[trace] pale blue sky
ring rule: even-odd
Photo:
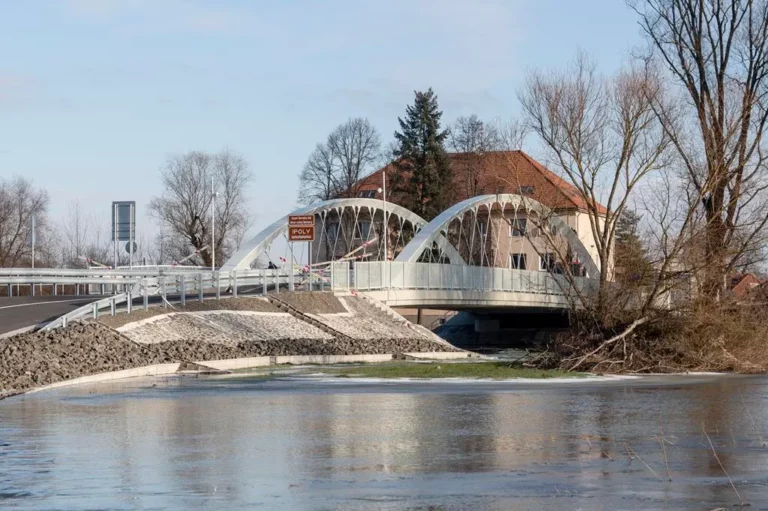
[[[348,117],[367,116],[388,142],[415,89],[435,88],[447,122],[474,113],[485,119],[510,117],[518,111],[516,92],[528,68],[564,66],[580,47],[588,52],[607,73],[618,68],[641,38],[635,17],[622,0],[477,0],[299,1],[215,0],[0,0],[0,176],[22,174],[51,191],[53,217],[64,215],[70,202],[78,198],[88,211],[107,217],[111,200],[137,200],[142,229],[151,228],[143,217],[148,200],[159,191],[159,170],[167,156],[191,150],[216,151],[226,146],[246,156],[256,178],[249,192],[256,228],[266,225],[295,205],[298,173],[314,145]]]

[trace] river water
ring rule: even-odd
[[[768,509],[768,382],[765,377],[692,376],[609,382],[525,383],[428,382],[424,383],[336,382],[305,378],[251,379],[168,379],[82,387],[11,398],[0,402],[0,509],[276,509],[295,510],[614,509],[709,509],[732,506],[742,499],[754,509]],[[734,481],[735,492],[720,463]]]

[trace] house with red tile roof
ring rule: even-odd
[[[557,211],[574,210],[588,211],[589,206],[576,188],[545,167],[523,151],[493,151],[480,154],[472,153],[448,153],[453,172],[454,204],[478,195],[504,193],[516,193],[528,196]],[[377,190],[382,186],[382,175],[385,171],[389,177],[397,171],[394,165],[390,164],[363,179],[359,187],[360,197],[381,198]],[[598,203],[594,205],[600,213],[605,213],[605,207]],[[390,201],[397,202],[396,197],[389,197]]]
[[[475,196],[489,194],[512,193],[529,197],[545,205],[575,231],[598,265],[597,252],[588,213],[590,209],[604,215],[607,211],[603,205],[586,201],[577,189],[523,151],[516,150],[481,153],[449,153],[453,174],[452,198],[454,204]],[[497,237],[496,246],[491,249],[505,256],[493,258],[495,266],[510,266],[520,269],[538,270],[546,268],[546,262],[542,256],[542,248],[533,246],[534,241],[524,230],[508,228],[508,235]],[[362,197],[382,199],[379,190],[382,186],[384,172],[390,178],[397,170],[394,165],[390,164],[361,180],[358,193]],[[525,214],[515,212],[517,225],[525,222]],[[389,202],[399,203],[397,195],[389,193],[387,198]],[[511,225],[509,219],[505,222]]]

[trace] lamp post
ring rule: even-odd
[[[215,252],[216,248],[215,241],[215,201],[217,194],[215,190],[214,183],[214,176],[211,176],[211,192],[212,196],[211,213],[211,271],[214,272],[215,270],[215,260],[216,256]]]
[[[33,212],[31,219],[31,267],[34,271],[35,265],[35,256],[36,234],[36,216]],[[31,295],[35,296],[34,284],[32,284],[31,289]]]
[[[386,190],[386,171],[382,170],[382,187],[377,190],[382,193],[383,211],[383,247],[384,253],[382,271],[382,286],[384,284],[386,273],[386,267],[388,259],[388,220],[387,213]],[[389,295],[389,286],[387,286],[387,292]]]

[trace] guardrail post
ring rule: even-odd
[[[115,316],[116,312],[116,298],[113,296],[110,300],[110,308],[111,316]]]
[[[104,284],[100,284],[100,295],[103,296],[104,294]]]
[[[275,285],[275,293],[279,295],[280,287],[280,270],[278,269],[273,269],[272,272],[273,278]]]
[[[131,291],[129,291],[125,293],[127,306],[127,311],[129,315],[132,311],[132,296],[130,292]]]
[[[184,275],[180,275],[180,302],[183,308],[185,306],[186,300],[186,280]]]
[[[13,295],[13,291],[12,284],[8,284],[7,295],[8,297],[12,297]]]
[[[92,307],[93,319],[98,319],[98,303],[96,302],[94,302]]]
[[[265,295],[267,294],[267,270],[265,269],[263,270],[262,271],[262,294]]]
[[[68,319],[66,315],[62,317],[62,327],[66,328],[68,325]]]
[[[199,302],[203,302],[204,298],[203,283],[203,274],[199,273],[197,277],[198,295],[198,300]]]
[[[76,292],[76,296],[79,296],[80,294],[80,286],[79,284],[75,284]]]
[[[233,279],[233,284],[232,289],[233,297],[236,298],[238,297],[238,289],[237,274],[237,270],[234,270],[232,274]]]
[[[215,286],[216,300],[220,300],[220,272],[217,271],[215,274]]]
[[[148,310],[148,292],[146,279],[144,279],[142,293],[143,291],[143,307],[145,311]]]
[[[57,294],[57,284],[54,283],[53,286],[53,295],[56,296]]]

